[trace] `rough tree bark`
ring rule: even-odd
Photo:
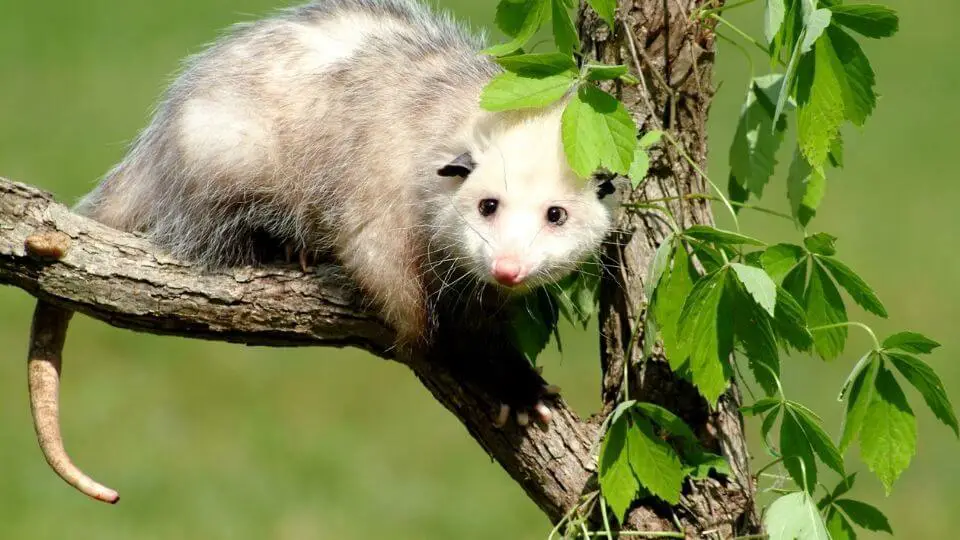
[[[332,265],[307,275],[290,268],[241,269],[202,274],[185,263],[171,259],[142,238],[113,230],[74,214],[46,194],[28,186],[0,179],[0,282],[22,288],[39,299],[135,331],[271,346],[352,346],[405,363],[441,403],[457,416],[477,442],[517,481],[552,521],[557,522],[594,489],[600,418],[581,419],[557,399],[551,429],[520,428],[512,423],[502,430],[492,426],[496,416],[492,400],[468,380],[458,380],[444,364],[417,358],[393,358],[391,329],[367,310],[350,282]],[[713,412],[690,384],[673,376],[659,349],[648,359],[631,341],[641,342],[645,304],[643,285],[651,257],[669,229],[657,214],[624,214],[619,221],[619,235],[604,249],[608,274],[601,297],[601,351],[603,414],[613,409],[628,365],[631,397],[663,404],[681,415],[698,433],[703,443],[731,460],[734,476],[707,480],[686,487],[681,504],[674,508],[643,500],[629,514],[624,528],[642,531],[679,531],[689,538],[729,538],[758,531],[736,388],[727,393]],[[651,200],[703,192],[706,188],[691,161],[704,168],[707,150],[705,125],[712,92],[713,35],[709,29],[689,16],[702,0],[622,0],[617,26],[612,32],[589,9],[581,8],[580,25],[587,54],[608,63],[627,63],[645,82],[638,87],[616,88],[643,130],[666,128],[691,160],[667,146],[655,159],[650,178],[636,198]],[[70,247],[60,260],[47,259],[24,248],[28,236],[55,233],[68,236]],[[680,200],[670,206],[681,225],[712,222],[708,205]]]

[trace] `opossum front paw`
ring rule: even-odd
[[[553,412],[550,405],[545,401],[550,399],[559,395],[561,389],[554,385],[543,385],[540,389],[540,394],[538,398],[532,406],[522,406],[516,405],[512,406],[506,403],[501,403],[494,422],[494,426],[498,428],[504,427],[510,419],[512,410],[515,414],[515,418],[518,425],[522,427],[528,426],[532,417],[537,423],[544,427],[549,427],[553,417]]]

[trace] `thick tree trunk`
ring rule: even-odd
[[[646,304],[644,285],[656,249],[671,230],[662,213],[623,212],[618,222],[619,233],[605,248],[606,277],[601,296],[601,337],[604,413],[612,411],[623,390],[624,381],[628,380],[630,398],[658,403],[681,415],[699,435],[703,444],[729,458],[735,476],[726,482],[710,480],[697,485],[672,512],[651,508],[630,515],[629,527],[641,530],[667,530],[675,526],[675,516],[686,530],[727,538],[757,531],[757,520],[753,507],[754,486],[749,472],[748,455],[736,387],[726,394],[715,411],[711,411],[694,386],[673,374],[659,346],[649,358],[644,355]],[[665,130],[680,148],[665,142],[653,158],[649,179],[634,195],[634,202],[677,198],[667,204],[680,227],[712,223],[711,207],[703,200],[685,200],[683,196],[709,191],[700,171],[705,171],[707,158],[706,124],[713,91],[714,36],[710,28],[690,16],[701,4],[718,2],[695,0],[623,0],[613,30],[590,9],[581,9],[580,27],[585,54],[606,64],[628,64],[642,79],[641,85],[613,88],[632,113],[641,131]]]
[[[147,332],[270,346],[354,346],[406,364],[441,403],[458,417],[473,437],[516,480],[554,523],[594,494],[599,419],[582,420],[558,399],[551,429],[494,427],[496,403],[474,382],[452,372],[448,363],[419,358],[395,358],[391,329],[364,308],[351,283],[332,265],[308,276],[291,268],[245,269],[203,274],[183,262],[170,259],[141,237],[116,231],[74,214],[34,188],[0,179],[0,281],[23,289],[41,299],[121,327]],[[601,338],[604,412],[610,412],[622,390],[624,365],[629,365],[630,397],[660,403],[679,413],[699,434],[705,445],[731,459],[734,477],[706,480],[686,488],[681,504],[673,509],[645,500],[629,513],[624,529],[680,532],[688,538],[728,538],[757,532],[751,480],[735,388],[722,398],[718,410],[712,412],[691,385],[675,377],[659,352],[644,360],[641,346],[629,346],[632,336],[641,341],[645,303],[643,285],[651,256],[669,229],[657,214],[623,214],[619,224],[621,234],[605,248],[606,262],[611,271],[602,291]],[[705,167],[706,149],[705,123],[711,97],[712,33],[688,16],[699,0],[621,0],[620,18],[613,33],[587,9],[581,9],[581,28],[588,54],[609,63],[626,63],[642,75],[644,85],[617,89],[643,130],[665,128],[693,162]],[[663,144],[646,185],[635,197],[648,200],[706,191],[703,181],[680,153]],[[670,205],[680,224],[710,223],[712,217],[706,204],[681,201]],[[60,258],[50,258],[28,246],[27,238],[55,234],[67,252]],[[520,373],[524,366],[506,366],[503,376]],[[629,363],[623,363],[627,351],[633,352]]]

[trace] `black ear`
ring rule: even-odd
[[[437,174],[442,177],[461,177],[466,178],[474,169],[476,165],[470,152],[465,152],[457,157],[452,161],[438,170]]]
[[[616,192],[616,188],[611,180],[602,182],[598,185],[597,190],[597,195],[599,199],[604,199],[606,196],[614,194]]]

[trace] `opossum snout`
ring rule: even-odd
[[[520,285],[529,274],[529,270],[521,263],[514,259],[506,258],[500,258],[494,260],[491,270],[491,273],[495,280],[502,285],[510,287]]]

